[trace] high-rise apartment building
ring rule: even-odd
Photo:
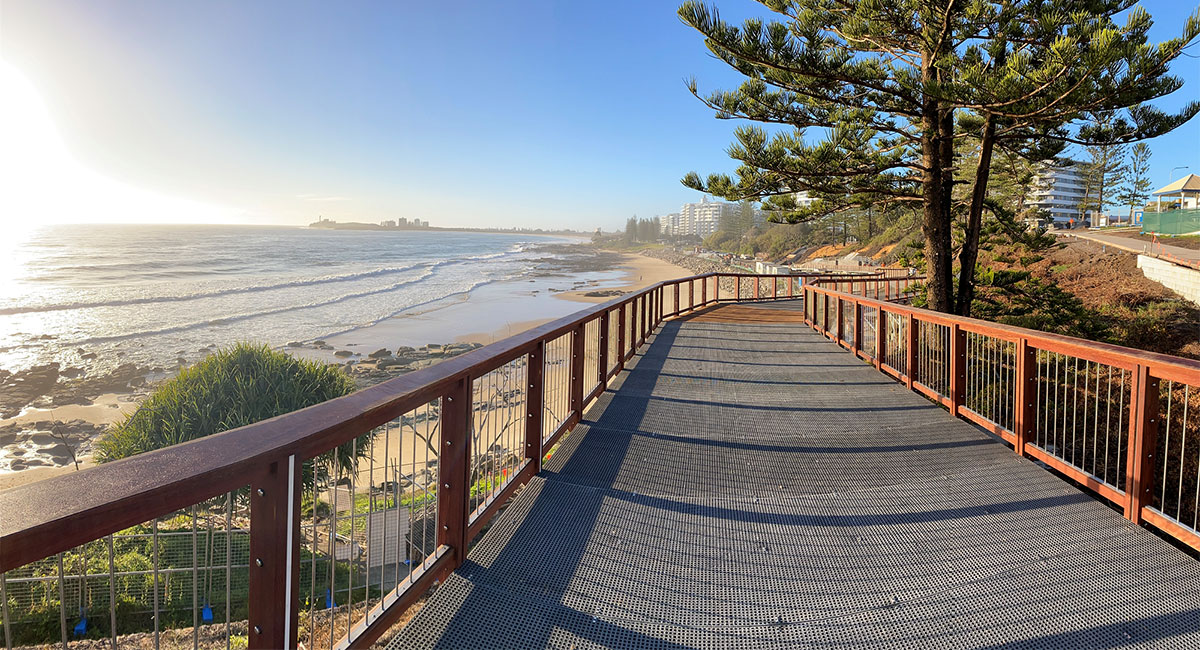
[[[1033,188],[1029,196],[1030,205],[1043,211],[1056,222],[1064,223],[1073,218],[1078,222],[1081,214],[1079,206],[1084,197],[1084,180],[1080,170],[1082,163],[1068,159],[1062,159],[1053,164],[1046,165],[1033,181]]]
[[[678,216],[677,235],[692,235],[705,238],[719,230],[722,216],[732,216],[740,207],[734,204],[717,201],[709,201],[705,196],[700,203],[684,203]]]

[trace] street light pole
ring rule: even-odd
[[[1170,173],[1170,178],[1169,182],[1173,182],[1174,178],[1173,176],[1174,172],[1175,171],[1181,169],[1189,169],[1190,167],[1185,165],[1183,166],[1179,166],[1172,168],[1171,172]]]

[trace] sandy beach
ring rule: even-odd
[[[553,294],[556,299],[584,303],[604,303],[618,296],[635,291],[658,282],[692,275],[693,273],[685,268],[660,259],[633,254],[623,254],[620,270],[623,274],[618,280],[604,286],[560,292]],[[538,319],[524,320],[506,324],[500,329],[484,332],[475,332],[459,335],[456,341],[488,344],[548,322],[557,317],[547,317]],[[586,295],[590,293],[606,295]],[[570,313],[572,309],[561,315]]]
[[[607,253],[610,258],[603,268],[568,269],[528,281],[493,284],[420,311],[284,350],[296,355],[343,365],[361,386],[375,383],[512,335],[579,310],[579,303],[600,303],[660,281],[690,275],[691,271],[665,261],[640,255]],[[153,386],[142,386],[135,392],[106,392],[92,398],[44,408],[26,407],[16,416],[0,420],[0,466],[17,471],[0,471],[0,490],[74,471],[77,459],[81,468],[91,466],[91,444],[108,426],[134,410]],[[389,352],[410,350],[408,363],[400,364]],[[370,357],[372,352],[389,351],[388,359]],[[405,447],[413,444],[405,435]],[[391,455],[381,448],[381,457]]]

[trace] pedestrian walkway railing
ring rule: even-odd
[[[516,490],[541,469],[541,463],[663,320],[722,302],[798,298],[807,282],[828,282],[885,297],[901,295],[912,278],[886,279],[881,275],[796,275],[708,274],[660,283],[429,367],[319,405],[209,437],[0,492],[0,608],[4,647],[108,637],[114,646],[131,635],[145,635],[137,643],[199,648],[235,646],[328,648],[369,646],[430,588],[463,563],[469,545]]]
[[[875,299],[869,290],[851,293],[830,285],[805,286],[805,319],[812,327],[879,369],[948,409],[953,415],[972,422],[1003,438],[1020,454],[1040,462],[1083,485],[1121,509],[1129,520],[1152,527],[1200,551],[1200,366],[1197,361],[940,313]]]

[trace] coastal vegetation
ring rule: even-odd
[[[158,386],[135,411],[111,427],[107,434],[96,443],[94,457],[99,463],[108,462],[215,434],[287,413],[351,393],[356,389],[353,380],[339,367],[300,359],[271,349],[265,344],[240,343],[209,355]],[[319,458],[318,466],[326,470],[335,463],[343,470],[350,471],[358,461],[350,444]],[[358,455],[365,454],[369,445],[358,446]]]
[[[1167,133],[1200,113],[1200,102],[1190,102],[1177,113],[1167,113],[1146,103],[1180,89],[1183,80],[1169,74],[1169,66],[1200,34],[1200,12],[1186,20],[1178,37],[1156,45],[1149,42],[1150,14],[1126,0],[1101,0],[1078,12],[1065,0],[1037,3],[874,1],[845,4],[807,0],[763,2],[776,19],[751,18],[739,27],[721,20],[716,8],[691,0],[678,9],[682,20],[703,35],[708,49],[746,79],[736,90],[702,94],[694,80],[688,88],[719,117],[771,125],[771,131],[756,125],[738,126],[729,155],[740,163],[735,174],[685,175],[683,185],[736,201],[759,200],[773,221],[801,222],[858,209],[913,212],[921,223],[929,308],[970,315],[974,302],[981,237],[985,220],[1014,216],[994,200],[991,183],[993,172],[1009,158],[1031,164],[1056,159],[1068,145],[1101,147],[1135,142]],[[800,191],[817,201],[802,206],[795,198]]]

